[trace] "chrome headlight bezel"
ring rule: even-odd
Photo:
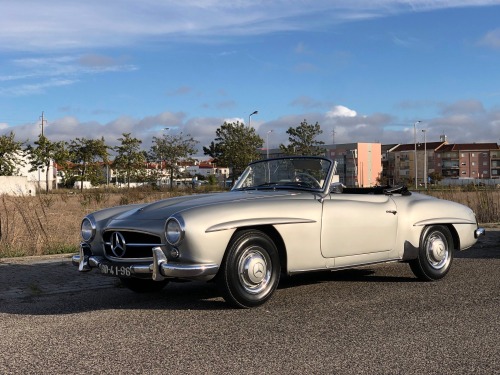
[[[184,238],[185,232],[185,228],[184,223],[182,219],[178,217],[171,217],[166,221],[165,228],[165,238],[169,245],[175,246],[179,244]]]
[[[83,241],[87,243],[89,243],[95,238],[96,230],[96,224],[95,219],[91,216],[87,216],[82,220],[81,227],[81,236]]]

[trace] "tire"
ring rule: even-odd
[[[453,239],[449,230],[446,226],[436,225],[424,228],[421,236],[419,248],[418,258],[410,261],[410,267],[415,276],[420,279],[426,281],[431,281],[443,278],[448,272],[452,264],[454,247]]]
[[[137,293],[152,293],[161,291],[168,283],[168,280],[156,281],[151,279],[131,278],[120,278],[122,285],[131,290]]]
[[[229,245],[221,268],[217,277],[217,283],[226,302],[238,308],[249,308],[258,306],[263,304],[271,297],[278,285],[280,277],[280,261],[277,249],[270,237],[260,231],[254,230],[243,230],[234,236]]]

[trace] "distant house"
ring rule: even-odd
[[[0,177],[0,194],[17,195],[35,195],[36,190],[45,190],[47,177],[48,177],[48,188],[51,190],[56,187],[56,169],[52,162],[49,171],[48,175],[44,169],[39,169],[34,171],[30,171],[32,166],[27,156],[20,157],[23,162],[18,166],[19,170],[16,176],[4,176]]]
[[[214,175],[219,178],[229,178],[229,168],[217,166],[213,161],[213,159],[209,159],[211,160],[197,162],[193,165],[186,167],[186,171],[192,176],[196,175],[200,175],[204,177],[207,177],[211,175]]]

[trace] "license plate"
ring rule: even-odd
[[[128,266],[111,265],[101,264],[99,267],[102,274],[111,276],[122,277],[131,277],[131,268]]]

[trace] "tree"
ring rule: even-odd
[[[165,134],[161,137],[153,137],[153,145],[151,146],[150,153],[152,159],[159,161],[162,170],[164,163],[166,168],[170,171],[170,188],[172,188],[174,175],[179,173],[179,165],[181,160],[190,160],[192,155],[196,153],[196,146],[198,142],[189,134],[185,135],[182,133],[175,135]]]
[[[8,135],[4,135],[0,136],[0,176],[13,176],[19,174],[19,166],[24,166],[23,155],[23,151],[22,149],[24,142],[19,142],[14,140],[15,136],[13,132]]]
[[[230,167],[231,171],[231,176],[233,184],[237,176],[239,176],[250,162],[260,158],[259,148],[262,148],[264,142],[262,138],[256,133],[254,128],[249,127],[239,122],[233,123],[224,123],[216,132],[216,137],[209,147],[203,147],[204,154],[212,157],[217,164]]]
[[[317,121],[315,125],[310,124],[309,125],[305,119],[299,126],[294,128],[290,127],[286,132],[289,136],[289,143],[288,147],[283,144],[280,145],[280,150],[288,155],[321,155],[325,153],[325,149],[319,147],[325,143],[322,141],[318,141],[314,138],[323,133]]]
[[[56,142],[51,142],[48,138],[43,135],[39,135],[38,140],[34,142],[34,146],[28,145],[26,150],[32,166],[30,172],[40,170],[46,173],[45,190],[48,194],[49,188],[49,180],[50,168],[54,163],[61,164],[67,162],[69,154],[66,148],[66,143],[62,141]]]
[[[130,186],[130,182],[131,178],[137,178],[145,168],[145,163],[146,159],[143,152],[139,149],[142,142],[140,139],[130,137],[130,133],[122,133],[123,137],[118,139],[122,144],[113,148],[117,154],[113,163],[116,170],[125,172],[128,189]]]
[[[70,154],[70,160],[79,166],[79,179],[81,182],[81,190],[83,190],[83,182],[89,180],[94,185],[99,184],[103,179],[102,163],[108,163],[108,147],[105,143],[103,136],[101,139],[95,139],[77,138],[71,141],[68,147]]]
[[[431,183],[435,184],[439,184],[439,183],[443,178],[442,174],[441,174],[438,172],[434,171],[434,172],[429,173],[429,176],[431,180]]]

